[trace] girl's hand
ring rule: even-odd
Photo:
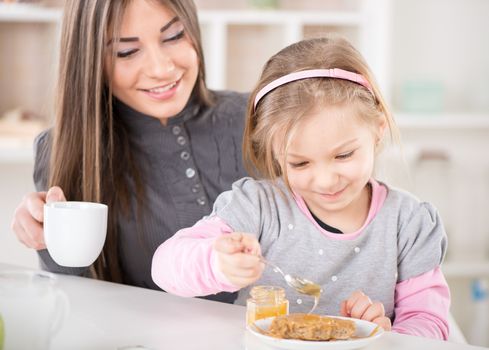
[[[19,241],[28,247],[38,250],[45,249],[43,225],[44,215],[44,204],[48,202],[61,201],[67,201],[61,188],[55,186],[55,187],[50,188],[48,192],[34,192],[25,196],[15,211],[11,226]]]
[[[372,302],[369,297],[360,291],[355,291],[348,299],[341,302],[341,307],[340,312],[342,316],[360,319],[375,323],[387,331],[391,331],[391,322],[389,318],[385,316],[385,312],[383,304],[379,302]]]
[[[218,258],[218,263],[221,271],[232,284],[241,288],[245,287],[255,282],[261,277],[264,266],[260,261],[261,249],[258,241],[255,236],[246,233],[234,232],[234,233],[222,235],[215,240],[213,248],[217,254]]]

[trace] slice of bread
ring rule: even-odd
[[[269,335],[277,338],[307,340],[319,341],[334,340],[345,340],[351,338],[355,332],[355,324],[353,321],[311,314],[307,314],[295,313],[276,317],[272,322],[268,330]]]

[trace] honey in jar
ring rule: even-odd
[[[285,291],[282,287],[268,286],[254,286],[250,292],[250,297],[247,301],[247,306],[246,321],[248,325],[253,323],[257,320],[265,318],[288,314],[289,308],[289,303],[285,296]]]

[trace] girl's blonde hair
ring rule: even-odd
[[[296,131],[297,127],[304,117],[316,108],[336,105],[353,104],[358,108],[359,115],[368,125],[373,127],[385,121],[389,130],[391,141],[399,142],[399,131],[368,66],[361,55],[346,39],[335,36],[328,36],[300,41],[285,48],[270,58],[265,65],[261,76],[249,99],[243,142],[243,155],[248,171],[258,178],[273,180],[282,177],[287,181],[284,164],[279,163],[277,153],[286,155],[288,146]],[[312,69],[332,69],[337,68],[360,74],[369,82],[372,92],[365,87],[352,81],[333,78],[308,78],[287,83],[276,88],[262,97],[254,109],[254,100],[259,91],[269,83],[287,74]]]
[[[121,215],[128,215],[130,207],[131,189],[135,187],[139,214],[144,195],[143,179],[139,168],[133,156],[128,135],[130,131],[113,112],[111,83],[105,79],[111,74],[104,74],[104,60],[108,39],[117,37],[124,12],[131,0],[66,0],[61,35],[60,57],[55,109],[55,125],[51,136],[49,178],[48,183],[50,187],[56,185],[62,188],[68,200],[78,200],[108,203],[109,211],[109,220],[106,244],[101,255],[92,268],[92,272],[95,277],[118,282],[122,281],[118,252],[118,240],[117,223]],[[201,105],[211,105],[212,95],[205,85],[204,60],[196,9],[192,0],[153,0],[173,11],[183,24],[187,35],[195,48],[199,61],[199,73],[192,94]]]

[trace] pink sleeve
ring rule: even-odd
[[[215,239],[224,234],[228,234],[233,231],[223,220],[217,217],[213,217],[201,220],[192,227],[180,230],[172,237],[159,246],[154,254],[152,262],[152,278],[157,285],[164,290],[176,295],[188,297],[208,295],[224,291],[233,292],[239,289],[231,284],[220,271],[215,253],[212,247]]]
[[[395,318],[392,331],[405,334],[446,340],[449,334],[448,319],[450,300],[450,292],[446,281],[439,267],[434,269],[423,274],[398,283],[395,292]]]

